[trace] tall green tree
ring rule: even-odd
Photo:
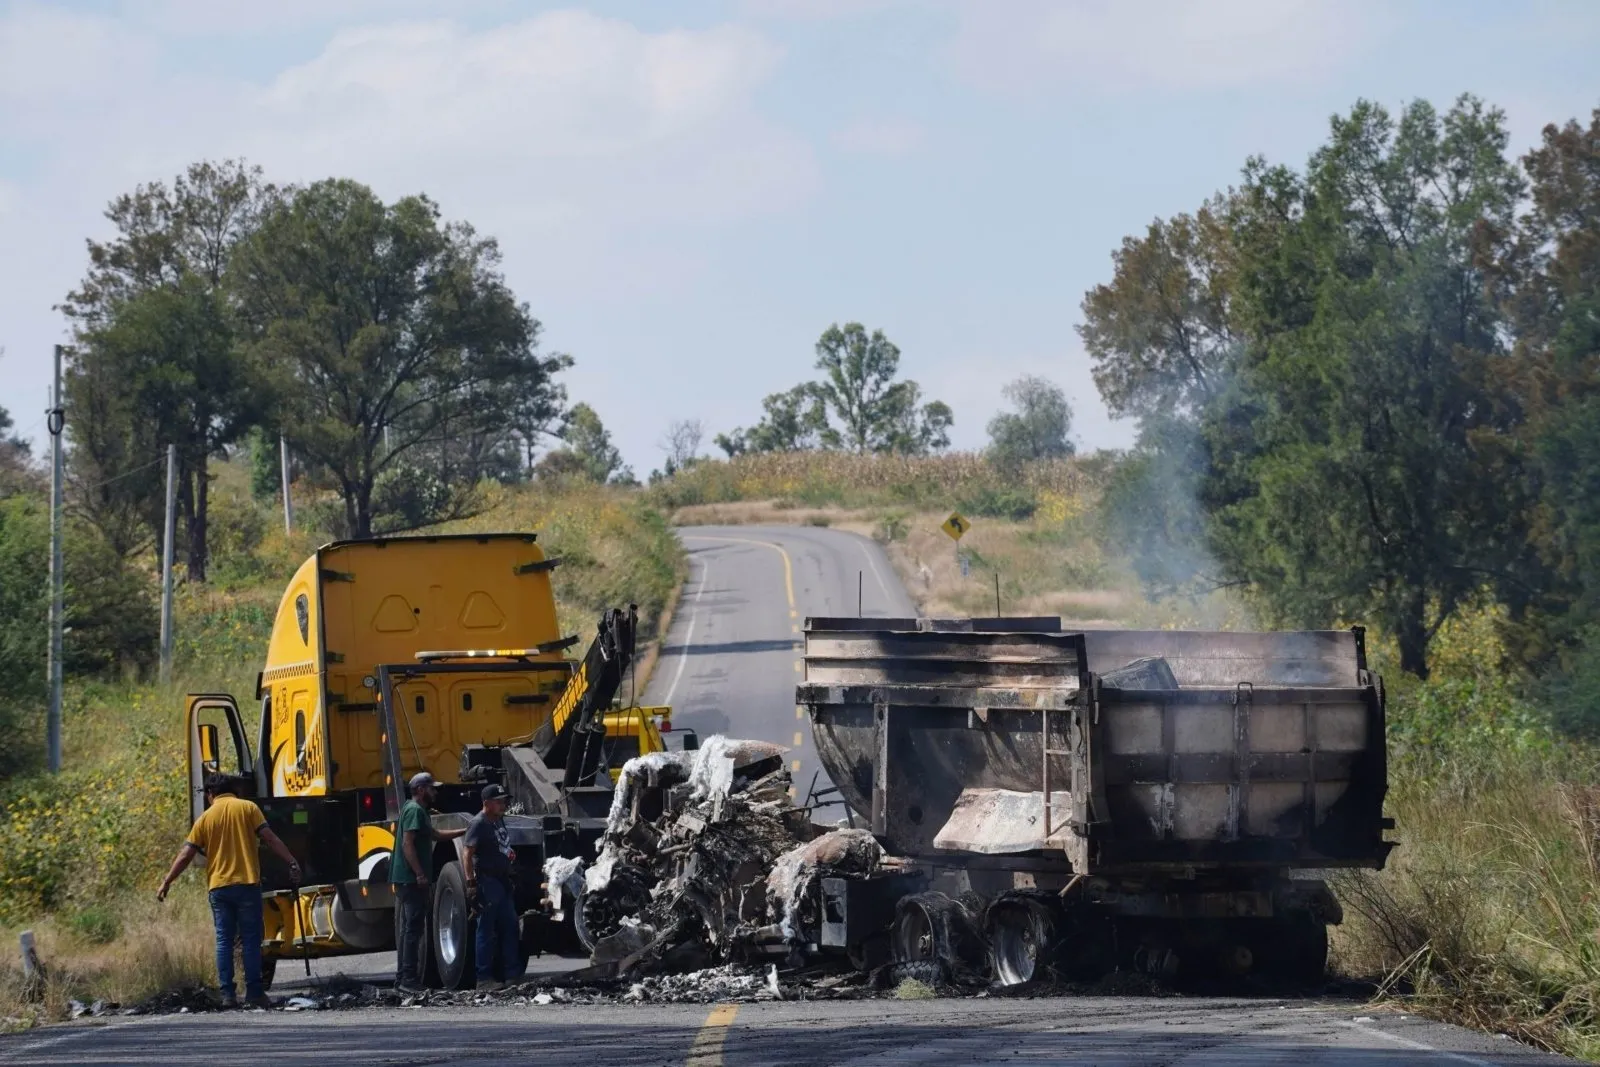
[[[997,414],[988,424],[991,457],[1002,465],[1013,466],[1029,461],[1064,457],[1074,453],[1074,445],[1070,439],[1071,409],[1064,393],[1059,387],[1041,377],[1026,375],[1003,387],[1003,394],[1016,410]]]
[[[264,203],[274,194],[257,169],[236,161],[195,163],[171,182],[145,184],[113,201],[105,214],[117,231],[112,241],[88,243],[90,270],[62,306],[76,332],[65,381],[76,502],[119,553],[155,542],[161,523],[163,484],[160,455],[167,443],[179,446],[179,503],[189,578],[203,582],[207,570],[209,462],[263,416],[267,399],[263,380],[236,344],[224,279],[234,248],[254,229]]]
[[[1084,339],[1096,361],[1096,380],[1112,409],[1145,422],[1141,445],[1164,456],[1149,485],[1192,480],[1197,508],[1163,506],[1163,528],[1181,534],[1201,525],[1199,549],[1217,564],[1218,581],[1246,585],[1267,616],[1294,625],[1326,625],[1345,618],[1370,621],[1397,639],[1403,670],[1426,677],[1430,642],[1446,621],[1475,598],[1526,569],[1525,497],[1503,477],[1510,461],[1499,440],[1516,421],[1495,381],[1508,359],[1503,321],[1473,247],[1482,228],[1512,228],[1523,185],[1508,159],[1503,115],[1465,96],[1443,115],[1421,100],[1396,115],[1366,101],[1332,120],[1329,139],[1302,171],[1250,161],[1241,186],[1192,218],[1157,224],[1117,254],[1115,279],[1086,298]]]
[[[848,323],[843,327],[833,324],[823,333],[816,345],[816,367],[824,376],[811,387],[830,418],[820,436],[824,446],[856,452],[894,452],[921,454],[949,447],[948,431],[954,420],[949,407],[939,400],[922,404],[920,386],[911,379],[897,379],[900,351],[879,329],[868,333],[860,323]]]
[[[1329,142],[1314,154],[1303,177],[1256,165],[1246,174],[1248,203],[1235,229],[1241,264],[1238,295],[1250,340],[1234,385],[1205,416],[1213,466],[1203,493],[1212,514],[1211,543],[1231,573],[1251,583],[1262,602],[1281,618],[1304,625],[1368,618],[1398,641],[1402,670],[1426,678],[1429,644],[1444,622],[1513,567],[1522,550],[1515,496],[1485,491],[1494,458],[1481,443],[1500,427],[1489,373],[1504,356],[1500,319],[1472,250],[1479,224],[1510,225],[1519,201],[1522,181],[1507,156],[1503,114],[1465,96],[1443,115],[1419,100],[1396,117],[1366,101],[1333,121]]]
[[[567,448],[580,464],[582,473],[591,480],[604,484],[625,471],[623,459],[597,412],[587,403],[577,403],[570,411],[564,436]],[[622,480],[632,480],[630,475]]]
[[[1505,403],[1520,423],[1504,443],[1522,461],[1538,567],[1502,584],[1500,592],[1521,624],[1522,654],[1532,662],[1572,658],[1574,642],[1585,638],[1600,693],[1600,452],[1600,109],[1595,109],[1587,126],[1574,121],[1545,127],[1540,145],[1523,158],[1531,193],[1527,209],[1511,225],[1487,223],[1480,232],[1480,246],[1514,335],[1516,358],[1500,369]]]
[[[416,465],[449,443],[512,426],[518,400],[538,391],[566,363],[565,356],[544,356],[537,350],[538,328],[526,305],[517,301],[501,275],[499,246],[464,223],[443,221],[436,205],[425,196],[408,196],[386,206],[370,189],[351,180],[327,180],[289,191],[275,202],[231,263],[229,277],[247,333],[247,350],[278,371],[281,400],[277,421],[294,450],[325,469],[341,491],[349,534],[368,537],[375,529],[374,488],[384,472],[407,463]],[[452,491],[450,506],[430,509],[429,521],[445,517],[462,499]]]

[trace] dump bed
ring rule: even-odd
[[[848,804],[899,854],[930,857],[960,853],[1045,858],[1066,855],[1078,873],[1132,873],[1205,867],[1298,867],[1381,866],[1388,847],[1382,840],[1386,764],[1382,686],[1367,672],[1360,632],[1226,633],[1159,631],[1060,632],[1054,619],[972,620],[809,619],[806,626],[806,674],[796,700],[809,709],[818,753]]]

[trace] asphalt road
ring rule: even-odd
[[[916,1001],[784,1002],[737,1005],[491,1005],[152,1017],[88,1022],[0,1038],[0,1063],[56,1067],[72,1064],[268,1067],[337,1063],[342,1067],[403,1064],[580,1067],[737,1067],[846,1065],[1095,1065],[1099,1067],[1378,1067],[1528,1067],[1569,1062],[1493,1037],[1341,1001],[1120,997],[1064,997],[1036,1000],[988,997]],[[647,699],[675,706],[675,722],[701,732],[770,739],[791,746],[801,765],[795,780],[808,783],[815,764],[807,727],[793,706],[801,622],[808,615],[854,614],[859,586],[865,615],[910,615],[913,607],[879,550],[868,541],[832,530],[734,527],[685,529],[692,570]],[[318,962],[318,972],[357,971],[380,981],[392,956]],[[298,975],[286,968],[278,988],[289,993]],[[539,970],[571,962],[542,959]]]
[[[674,726],[694,728],[702,739],[717,734],[775,742],[790,748],[791,769],[799,800],[805,800],[815,780],[819,789],[828,785],[811,744],[809,723],[794,703],[794,688],[801,676],[801,625],[806,617],[855,615],[913,617],[916,609],[878,545],[858,535],[817,527],[792,528],[736,526],[683,528],[679,533],[689,554],[690,573],[645,697],[645,703],[672,705]],[[842,808],[824,810],[818,818],[843,818]]]
[[[1367,1012],[1355,1005],[1296,1001],[1123,998],[762,1003],[733,1006],[500,1006],[156,1017],[122,1020],[98,1027],[59,1027],[45,1033],[0,1039],[0,1064],[64,1067],[68,1065],[209,1065],[290,1067],[336,1063],[343,1067],[412,1064],[488,1067],[677,1067],[823,1067],[827,1065],[990,1067],[994,1065],[1129,1067],[1531,1067],[1569,1062],[1493,1038],[1394,1015]]]

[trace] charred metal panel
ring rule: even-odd
[[[810,709],[819,754],[844,796],[894,851],[915,857],[956,850],[972,856],[1010,854],[1030,862],[1064,854],[1080,874],[1131,874],[1197,867],[1300,867],[1381,866],[1389,846],[1382,841],[1386,765],[1382,689],[1366,671],[1358,633],[1220,634],[1137,632],[1062,634],[1000,628],[1004,620],[975,620],[971,630],[940,621],[808,620],[806,680],[796,698]],[[1102,684],[1101,665],[1129,683],[1128,689]],[[1147,688],[1173,676],[1179,688]]]

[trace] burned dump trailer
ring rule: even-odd
[[[869,878],[821,878],[811,941],[823,951],[847,951],[861,961],[932,959],[989,971],[1005,984],[1026,981],[1047,969],[1064,976],[1134,965],[1164,976],[1269,970],[1295,979],[1318,976],[1326,963],[1327,925],[1341,920],[1338,902],[1313,872],[1348,867],[1381,868],[1387,855],[1385,713],[1382,681],[1367,668],[1362,630],[1267,633],[1062,630],[1054,618],[960,620],[812,618],[805,625],[805,674],[796,699],[811,715],[814,745],[852,815],[900,862]]]

